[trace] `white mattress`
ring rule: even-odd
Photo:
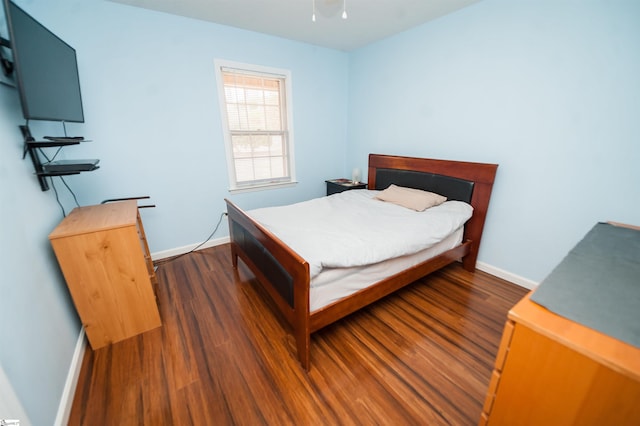
[[[448,201],[420,212],[375,199],[378,191],[361,189],[348,191],[285,206],[261,208],[246,212],[294,250],[309,263],[310,276],[312,280],[325,269],[354,267],[374,264],[390,259],[407,256],[433,246],[460,228],[472,216],[473,208],[469,204],[459,201]]]
[[[312,312],[354,293],[386,278],[444,252],[459,245],[463,237],[463,226],[445,239],[433,246],[413,254],[403,256],[364,266],[343,268],[326,268],[318,275],[312,279],[310,293],[310,311]]]

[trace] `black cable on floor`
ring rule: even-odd
[[[181,254],[167,259],[166,260],[162,260],[158,267],[170,262],[174,261],[184,256],[192,253],[202,246],[212,238],[217,231],[221,223],[224,216],[226,216],[226,212],[223,212],[220,217],[214,229],[208,237],[202,242],[192,249],[187,252]]]

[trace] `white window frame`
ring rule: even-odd
[[[297,183],[295,175],[294,146],[292,106],[291,74],[289,70],[242,63],[220,59],[214,61],[215,66],[221,118],[225,144],[226,158],[229,181],[229,192],[244,192],[293,186]],[[229,122],[227,114],[227,106],[225,96],[223,73],[227,69],[232,69],[245,74],[281,78],[284,82],[284,99],[281,99],[281,108],[284,108],[284,129],[285,147],[287,151],[289,178],[279,178],[272,181],[258,180],[247,183],[239,183],[236,176],[233,145],[232,144],[232,133],[229,127]]]

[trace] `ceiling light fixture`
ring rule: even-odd
[[[320,0],[320,13],[326,17],[328,17],[336,13],[338,11],[335,9],[339,8],[339,0]],[[316,22],[316,13],[318,10],[316,6],[316,0],[312,0],[312,14],[311,18],[312,22]],[[343,20],[346,20],[348,17],[346,9],[346,0],[342,0],[342,12],[341,16]]]

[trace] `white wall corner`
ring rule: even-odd
[[[30,426],[31,423],[19,399],[16,394],[11,383],[5,373],[1,363],[0,365],[0,419],[5,420],[19,420],[21,426]]]

